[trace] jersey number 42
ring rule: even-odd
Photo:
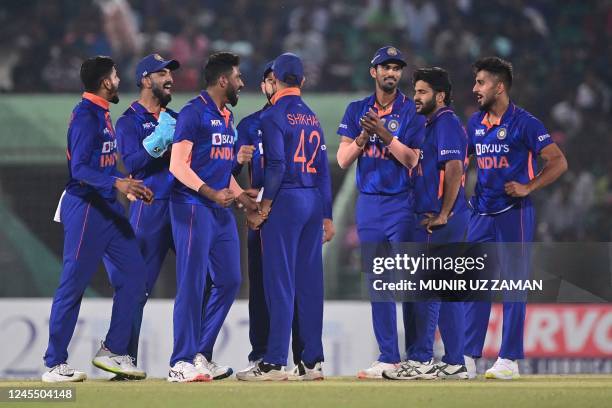
[[[300,138],[293,158],[295,163],[301,163],[302,172],[313,173],[317,173],[317,171],[313,164],[320,146],[320,142],[321,140],[319,132],[316,130],[311,131],[308,137],[308,142],[311,146],[316,143],[316,145],[314,149],[308,162],[306,158],[305,145],[305,130],[301,129]]]

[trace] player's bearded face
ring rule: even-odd
[[[164,107],[171,101],[172,97],[171,93],[173,84],[173,79],[170,71],[166,69],[166,70],[159,72],[151,74],[151,80],[152,84],[151,89],[153,94],[159,101],[161,106]]]
[[[428,94],[424,95],[415,94],[414,99],[414,104],[416,105],[417,113],[427,116],[436,109],[436,94],[433,92],[429,92]]]
[[[426,82],[419,80],[415,85],[415,93],[414,100],[417,112],[417,113],[427,116],[435,110],[436,106],[436,94],[430,86]]]
[[[228,101],[232,106],[236,106],[238,102],[239,96],[240,91],[244,86],[239,69],[237,67],[233,67],[232,74],[228,78],[228,82],[226,90],[226,97]]]
[[[380,65],[376,66],[374,75],[379,88],[388,93],[392,93],[397,87],[401,78],[402,72],[402,68],[399,64],[390,63],[388,64]]]
[[[116,104],[119,102],[118,90],[120,79],[115,68],[113,68],[112,74],[108,78],[104,80],[104,85],[107,89],[109,94],[109,102]]]

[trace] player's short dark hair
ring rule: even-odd
[[[476,61],[473,66],[474,74],[476,74],[480,71],[486,71],[494,75],[503,83],[508,91],[512,87],[513,75],[513,67],[510,62],[498,57],[485,57]]]
[[[101,85],[102,81],[111,75],[113,67],[117,68],[115,63],[109,56],[97,56],[86,59],[82,64],[80,70],[80,77],[86,92],[94,92],[98,91]]]
[[[231,72],[235,66],[239,66],[240,62],[240,59],[238,55],[228,52],[218,52],[210,56],[204,68],[204,78],[206,86],[215,85],[220,77]]]
[[[452,101],[452,86],[448,72],[444,69],[439,67],[433,67],[429,68],[420,68],[413,73],[413,84],[416,84],[417,81],[421,80],[429,84],[430,87],[436,92],[444,92],[445,94],[444,102],[446,106],[450,105]]]

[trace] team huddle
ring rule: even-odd
[[[212,360],[216,339],[241,286],[240,245],[232,204],[245,211],[248,224],[249,338],[252,347],[247,368],[235,374],[243,381],[323,380],[323,274],[322,245],[334,238],[331,180],[324,134],[317,116],[300,97],[305,74],[300,57],[286,52],[265,66],[260,87],[267,100],[264,108],[244,118],[237,126],[227,105],[236,106],[243,85],[239,56],[224,52],[211,55],[204,68],[205,89],[177,112],[170,109],[174,69],[180,69],[180,62],[152,54],[139,61],[134,78],[141,94],[112,126],[108,103],[118,103],[119,79],[114,61],[107,57],[89,58],[81,67],[84,95],[71,114],[67,140],[68,181],[55,218],[64,225],[64,266],[51,311],[43,382],[84,381],[87,375],[67,365],[68,346],[74,332],[84,291],[102,260],[115,292],[109,330],[92,362],[96,367],[114,374],[113,380],[145,379],[146,373],[138,367],[138,343],[144,308],[169,249],[176,253],[176,294],[173,313],[173,344],[168,382],[221,381],[235,371]],[[528,194],[556,180],[567,168],[566,160],[540,121],[510,101],[512,65],[494,56],[476,61],[474,90],[480,109],[464,128],[451,108],[452,88],[448,72],[439,67],[418,69],[413,75],[414,99],[397,89],[406,63],[399,49],[387,45],[377,51],[369,66],[376,90],[371,96],[349,104],[339,126],[338,166],[345,169],[357,160],[356,225],[361,243],[531,242],[534,235],[534,211]],[[404,359],[400,356],[395,301],[372,301],[372,323],[380,354],[372,365],[358,372],[357,377],[398,380],[477,377],[475,359],[481,358],[492,303],[423,301],[401,303],[406,347]],[[526,306],[524,302],[505,302],[502,343],[497,362],[484,374],[486,378],[511,379],[519,377],[517,361],[523,358],[523,330]],[[475,195],[468,204],[463,190],[469,155],[476,155],[477,179]],[[440,363],[433,360],[433,342],[438,326],[446,352]],[[117,190],[131,201],[128,217],[117,197]],[[247,164],[249,184],[241,186],[236,180]],[[291,343],[294,370],[285,370]],[[546,163],[536,176],[537,156]]]

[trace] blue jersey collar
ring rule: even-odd
[[[508,122],[514,115],[516,113],[517,109],[516,105],[510,99],[509,104],[507,110],[505,111],[500,120],[499,123],[494,124],[489,128],[492,128]],[[483,124],[485,118],[488,114],[488,112],[481,112],[479,116],[479,124],[482,124],[486,126],[484,122]]]
[[[214,101],[206,90],[202,90],[199,96],[206,109],[211,110],[209,111],[214,112],[224,119],[226,127],[230,125],[231,117],[232,113],[225,105],[222,110],[219,109]]]
[[[396,98],[394,100],[391,104],[391,110],[387,110],[383,116],[394,112],[401,107],[405,103],[408,98],[398,89],[396,94]],[[369,98],[367,102],[368,107],[374,108],[377,104],[376,98],[376,94],[374,92]],[[377,109],[372,109],[375,110]]]

